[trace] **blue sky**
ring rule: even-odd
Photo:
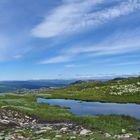
[[[0,80],[17,80],[40,79],[57,79],[64,78],[68,79],[75,78],[85,78],[111,76],[140,74],[140,2],[137,0],[67,0],[0,0]]]

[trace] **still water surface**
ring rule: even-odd
[[[110,103],[92,102],[81,101],[75,100],[55,99],[51,99],[37,98],[37,102],[40,103],[46,103],[52,105],[56,105],[65,107],[69,107],[71,112],[77,115],[107,115],[111,114],[120,115],[126,115],[140,119],[140,105],[136,104],[128,104]]]

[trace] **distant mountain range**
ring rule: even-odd
[[[73,79],[71,80],[57,80],[59,79],[53,80],[36,80],[20,81],[0,81],[0,93],[7,93],[14,92],[19,89],[34,89],[45,88],[49,88],[56,87],[54,88],[62,87],[66,86],[70,84],[74,84],[86,82],[98,82],[96,81],[104,82],[110,80],[112,81],[123,80],[130,78],[133,78],[131,77],[117,77],[119,78],[116,78],[112,79],[114,78],[107,79],[103,78],[105,79],[91,80],[86,79],[82,80]]]
[[[45,88],[58,87],[63,87],[71,83],[75,82],[75,80],[30,80],[28,81],[0,81],[0,93],[14,92],[19,89],[37,89],[45,87]]]

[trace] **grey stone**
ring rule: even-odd
[[[81,129],[80,135],[84,135],[84,136],[88,135],[91,131],[87,130],[88,129],[83,129],[82,131]]]

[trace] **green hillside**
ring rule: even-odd
[[[106,82],[92,81],[84,81],[76,82],[68,86],[63,88],[50,90],[39,93],[41,94],[41,96],[49,98],[60,98],[73,99],[77,99],[89,101],[93,101],[110,102],[123,102],[140,103],[140,77],[135,77],[137,78],[131,78],[119,80],[121,78],[112,80]],[[48,97],[48,94],[51,94],[51,96],[49,95]],[[47,95],[44,94],[47,93]]]
[[[64,140],[68,140],[72,138],[79,140],[92,140],[93,137],[96,140],[106,140],[121,139],[120,137],[126,140],[125,136],[129,136],[129,140],[136,140],[140,134],[139,128],[140,124],[140,121],[135,119],[128,116],[120,115],[108,115],[86,116],[77,116],[73,114],[65,107],[54,106],[46,104],[36,102],[37,97],[56,98],[76,99],[92,101],[117,102],[124,102],[126,103],[131,102],[140,103],[140,78],[119,79],[115,79],[107,82],[89,81],[79,81],[72,84],[66,87],[57,89],[50,89],[42,90],[38,93],[22,94],[21,95],[15,94],[4,94],[0,95],[0,129],[3,133],[4,136],[1,138],[12,136],[17,137],[27,138],[31,138],[34,140],[45,138],[50,139],[60,139],[63,137]],[[59,130],[62,128],[68,129],[71,125],[73,126],[70,131],[68,130],[65,134]],[[84,127],[84,131],[88,130],[89,134],[87,135],[80,135],[80,131],[81,133]],[[56,127],[54,123],[58,123],[61,127]],[[48,125],[48,121],[50,125],[44,127],[44,123]],[[45,130],[49,128],[51,124],[51,129]],[[55,138],[59,135],[60,138]],[[78,131],[77,128],[81,128]],[[22,127],[24,126],[29,128]]]

